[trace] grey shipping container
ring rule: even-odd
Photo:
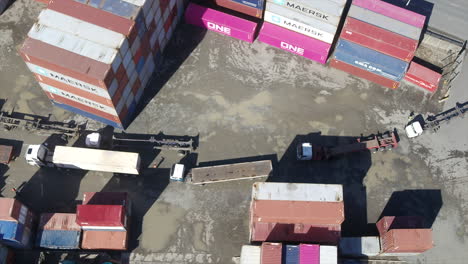
[[[340,21],[343,10],[343,6],[330,1],[314,0],[313,1],[307,0],[267,0],[267,2],[273,3],[281,6],[289,8],[304,15],[315,18],[324,22],[334,25],[338,25]]]
[[[421,36],[422,29],[391,18],[384,15],[373,12],[367,9],[352,5],[348,13],[348,16],[379,27],[396,33],[407,37],[415,40],[419,40]]]
[[[336,47],[336,50],[334,54],[334,58],[340,61],[347,63],[392,80],[399,81],[404,77],[409,63],[367,48],[342,39],[340,39]]]
[[[277,14],[289,19],[302,23],[316,29],[322,30],[323,31],[334,35],[336,33],[337,27],[336,25],[332,25],[311,17],[303,15],[302,14],[288,8],[274,4],[270,2],[266,2],[266,10],[274,14]]]

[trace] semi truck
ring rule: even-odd
[[[390,150],[397,147],[398,143],[394,132],[389,131],[381,134],[372,135],[368,137],[364,137],[358,138],[356,142],[349,144],[332,147],[330,147],[315,145],[309,142],[303,142],[297,145],[297,160],[325,160],[341,155],[368,150],[374,153],[379,151]]]
[[[84,170],[108,172],[139,175],[140,159],[140,155],[136,153],[85,148],[62,146],[55,146],[54,150],[49,149],[45,143],[40,145],[29,145],[26,151],[25,158],[28,164],[40,167],[51,167],[73,169],[80,169]]]
[[[409,123],[405,128],[406,135],[410,138],[414,138],[422,135],[425,131],[429,130],[433,132],[437,132],[441,125],[448,124],[452,119],[457,118],[461,118],[465,116],[466,112],[468,112],[468,101],[462,104],[458,103],[452,108],[446,111],[435,116],[431,116],[424,120],[414,120]]]

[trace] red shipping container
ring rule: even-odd
[[[260,222],[250,223],[250,241],[272,241],[303,242],[331,244],[336,245],[341,237],[341,225],[313,225],[291,224],[270,223]]]
[[[442,76],[441,74],[419,64],[413,61],[411,62],[408,70],[404,78],[409,81],[423,88],[432,93],[433,93],[438,89],[440,81]]]
[[[86,205],[88,204],[93,205],[120,205],[125,207],[128,215],[130,215],[131,209],[131,203],[127,192],[85,192],[83,196],[83,204]]]
[[[393,229],[388,232],[381,238],[381,242],[382,252],[387,253],[421,253],[427,251],[433,247],[432,233],[432,229]]]
[[[414,40],[392,32],[355,19],[350,17],[347,18],[340,37],[366,47],[408,62],[413,58],[419,41]]]
[[[286,201],[264,200],[252,200],[251,210],[252,220],[255,222],[267,222],[274,223],[297,224],[331,225],[340,224],[344,221],[344,206],[343,202],[324,202],[302,201]]]
[[[0,198],[0,221],[9,221],[18,222],[24,225],[31,229],[34,219],[34,215],[27,207],[17,200],[13,198]]]
[[[127,250],[127,240],[128,240],[126,231],[122,232],[116,231],[104,231],[84,230],[82,238],[81,248],[86,249],[93,249],[93,250],[97,249],[118,250]]]
[[[282,245],[281,243],[277,243],[263,242],[261,248],[261,263],[264,264],[281,264],[282,262]]]
[[[421,228],[423,225],[423,218],[419,216],[383,216],[376,224],[377,228],[379,232],[380,236],[382,236],[387,232],[392,229],[404,229]]]
[[[114,229],[125,230],[127,220],[124,206],[118,205],[91,205],[78,205],[77,210],[77,224],[83,227],[83,229]]]
[[[331,59],[330,62],[330,66],[337,69],[341,70],[356,76],[370,81],[378,84],[385,87],[393,89],[399,88],[398,87],[400,83],[392,80],[359,68],[354,66],[335,59]]]
[[[242,13],[251,16],[261,18],[263,17],[263,9],[259,9],[255,8],[229,0],[215,0],[216,4],[223,7]]]
[[[76,222],[76,214],[68,213],[45,213],[40,215],[39,229],[46,230],[62,230],[79,231],[81,230],[80,226]]]

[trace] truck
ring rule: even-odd
[[[26,151],[25,158],[28,164],[40,167],[50,167],[72,169],[78,169],[94,171],[98,171],[139,175],[140,159],[140,155],[136,153],[106,150],[85,148],[62,146],[55,146],[53,151],[45,144],[38,145],[29,145]]]
[[[468,112],[468,101],[462,104],[458,103],[452,108],[446,111],[434,116],[429,116],[426,120],[422,119],[418,120],[414,119],[405,127],[405,131],[408,138],[414,138],[422,135],[425,131],[429,130],[435,133],[439,130],[441,125],[447,124],[455,118],[461,118],[465,116],[466,112]]]
[[[356,142],[349,144],[331,147],[322,146],[313,144],[309,142],[303,142],[298,144],[297,149],[297,159],[302,161],[307,160],[327,160],[334,157],[350,153],[363,151],[368,150],[374,153],[381,151],[390,150],[398,146],[398,142],[396,138],[395,133],[391,131],[388,131],[384,133],[379,133],[375,135],[371,135],[367,137],[361,137],[356,140]]]
[[[197,185],[201,185],[209,183],[224,182],[229,181],[258,178],[271,176],[273,169],[271,160],[265,160],[261,161],[256,161],[239,163],[204,167],[199,167],[191,169],[188,175],[188,181],[193,184]]]

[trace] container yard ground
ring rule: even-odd
[[[468,180],[468,141],[466,120],[456,120],[436,134],[425,135],[411,141],[402,133],[411,111],[425,115],[441,111],[443,106],[437,102],[437,94],[433,97],[406,83],[393,92],[347,74],[270,47],[262,43],[249,44],[210,32],[203,36],[204,32],[182,23],[171,43],[159,77],[169,81],[155,82],[148,94],[155,94],[129,128],[128,132],[200,135],[200,146],[189,162],[208,165],[213,161],[228,162],[245,157],[274,159],[275,175],[267,180],[319,183],[339,183],[344,185],[346,220],[343,227],[344,236],[375,232],[367,223],[375,223],[384,209],[401,214],[411,213],[425,216],[434,231],[435,248],[417,257],[407,258],[409,263],[464,263],[468,257],[468,189],[464,186]],[[241,245],[249,243],[248,214],[252,181],[231,182],[199,186],[169,182],[169,167],[180,159],[175,153],[164,151],[160,153],[145,153],[146,165],[160,164],[158,168],[151,168],[138,177],[115,176],[108,173],[40,169],[27,165],[22,157],[2,169],[2,195],[8,197],[15,195],[11,188],[24,184],[19,193],[21,200],[40,212],[65,211],[71,210],[85,191],[129,191],[134,205],[131,246],[134,250],[129,257],[132,263],[235,263],[233,258],[240,255]],[[3,109],[15,107],[15,111],[46,116],[51,112],[56,120],[84,119],[57,108],[53,108],[16,52],[16,48],[22,41],[40,10],[39,4],[30,0],[18,0],[0,19],[0,98],[8,98]],[[392,151],[373,155],[365,152],[353,154],[330,161],[295,162],[295,143],[305,137],[314,143],[337,145],[353,140],[362,133],[368,134],[395,128],[399,131],[400,146]],[[451,108],[455,102],[468,100],[467,84],[468,63],[458,79],[444,108]],[[21,140],[26,144],[43,143],[47,138],[19,132],[1,132],[0,138]],[[90,128],[99,128],[98,124],[91,122]]]

